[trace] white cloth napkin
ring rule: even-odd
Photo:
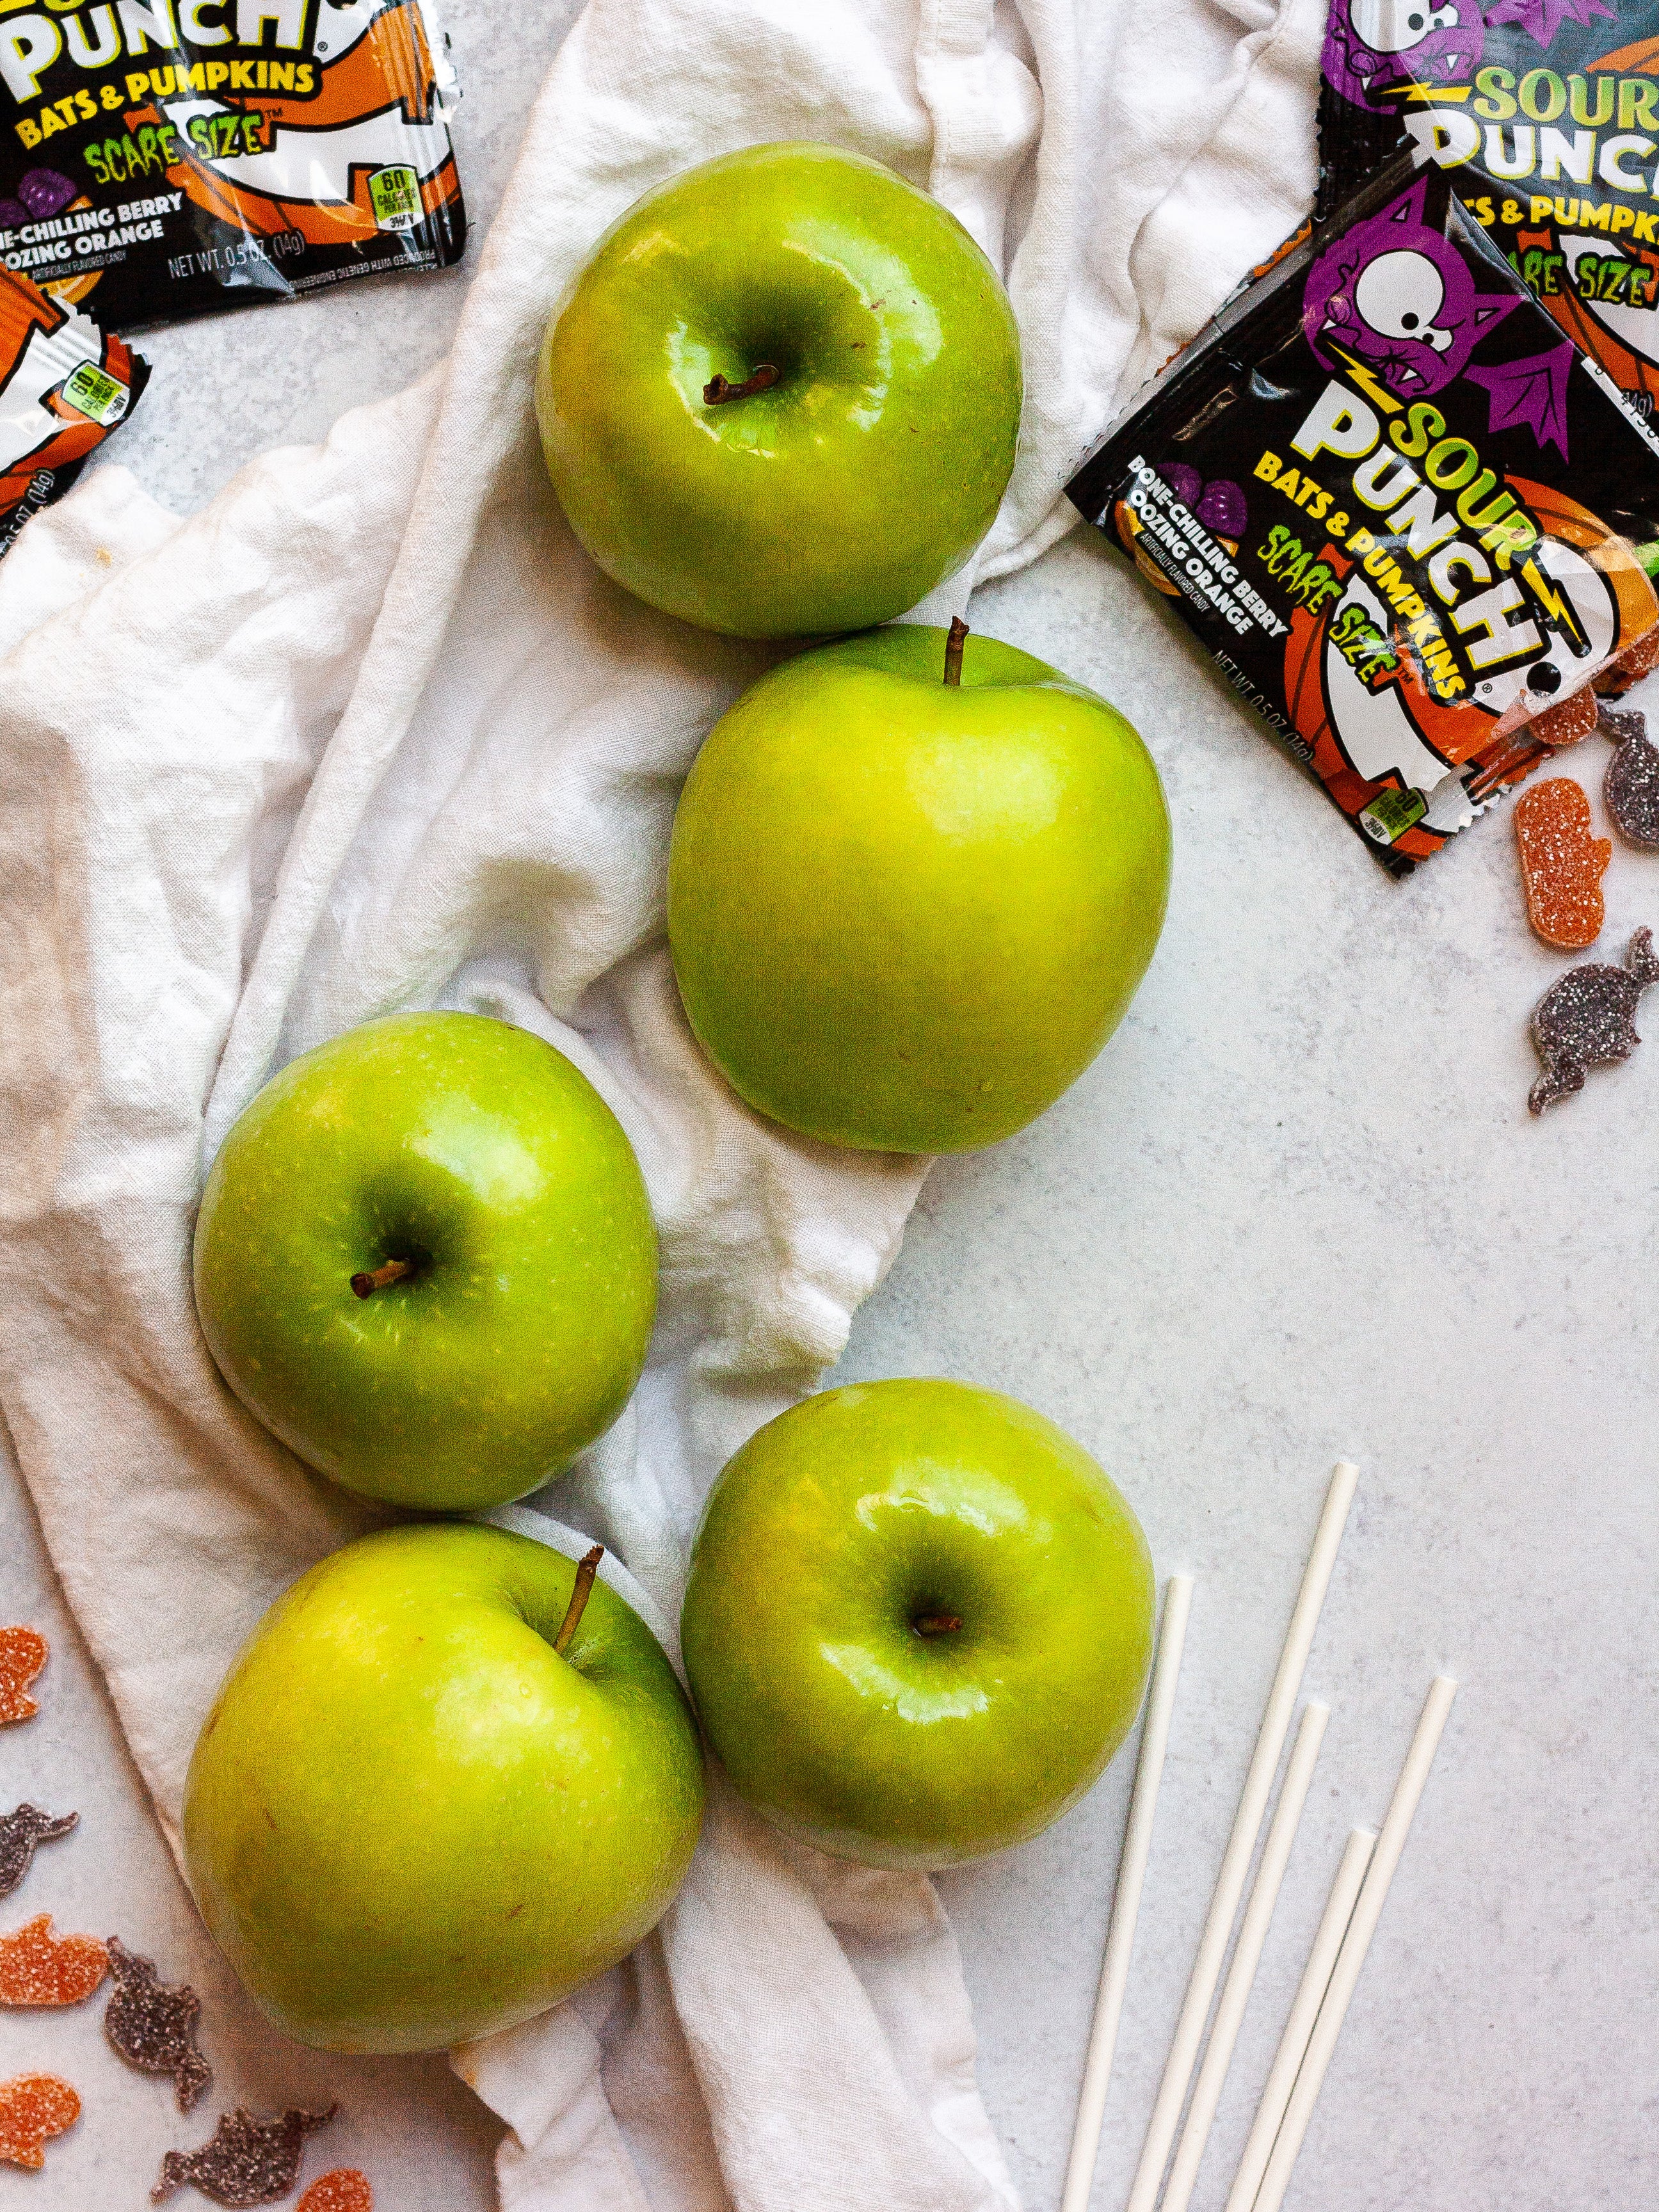
[[[304,1474],[228,1396],[204,1350],[189,1298],[188,1246],[204,1158],[272,1069],[319,1039],[398,1006],[467,1006],[526,1024],[567,1050],[611,1098],[640,1152],[661,1231],[664,1301],[649,1371],[618,1427],[515,1524],[570,1547],[589,1531],[672,1650],[684,1553],[704,1490],[728,1452],[836,1359],[854,1310],[891,1261],[925,1164],[831,1152],[759,1122],[704,1065],[684,1024],[661,940],[663,855],[678,787],[705,730],[764,656],[661,620],[599,576],[570,538],[547,489],[530,421],[531,362],[550,303],[599,231],[647,185],[712,153],[772,137],[824,137],[875,155],[938,192],[1005,266],[1024,338],[1029,395],[1020,465],[978,573],[1014,568],[1067,526],[1058,489],[1124,391],[1174,349],[1297,222],[1313,189],[1312,102],[1321,0],[591,0],[550,73],[446,365],[405,393],[344,416],[323,447],[270,453],[182,522],[108,466],[30,529],[0,572],[0,1401],[58,1571],[170,1835],[198,1720],[235,1646],[295,1572],[367,1524],[361,1507]],[[1016,2200],[975,2085],[973,2033],[952,1939],[929,1882],[822,1861],[768,1832],[716,1785],[704,1843],[680,1901],[634,1960],[544,2019],[457,2055],[459,2069],[509,2125],[498,2168],[504,2206],[559,2212],[991,2212]]]

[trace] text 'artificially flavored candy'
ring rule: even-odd
[[[1405,143],[1448,168],[1465,203],[1559,325],[1650,414],[1659,390],[1659,0],[1330,0],[1321,102],[1322,217],[1349,198]]]
[[[447,266],[464,252],[465,221],[447,120],[455,79],[426,0],[42,0],[0,3],[0,258],[68,306],[93,301],[100,322],[125,329],[303,295],[362,275]]]
[[[1394,874],[1428,858],[1553,749],[1595,726],[1595,706],[1575,696],[1650,651],[1659,607],[1648,568],[1659,563],[1659,443],[1617,391],[1540,307],[1436,167],[1417,170],[1407,155],[1335,218],[1280,257],[1170,364],[1068,485],[1070,497],[1196,631],[1224,672]]]

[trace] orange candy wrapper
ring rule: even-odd
[[[1606,918],[1601,879],[1612,860],[1612,842],[1592,836],[1590,805],[1582,787],[1571,778],[1553,777],[1527,789],[1516,802],[1514,817],[1528,917],[1534,932],[1549,945],[1577,951],[1595,943]]]

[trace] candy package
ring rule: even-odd
[[[0,556],[9,550],[30,516],[67,491],[89,453],[129,415],[149,376],[148,364],[80,309],[53,301],[27,279],[0,270]],[[7,1708],[8,1659],[3,1639],[33,1632],[0,1630],[0,1723],[21,1716]]]
[[[1614,690],[1659,650],[1659,606],[1649,568],[1659,566],[1659,443],[1601,369],[1581,356],[1528,292],[1437,167],[1417,169],[1407,154],[1346,209],[1276,261],[1170,363],[1067,487],[1072,500],[1199,635],[1227,678],[1322,787],[1386,867],[1399,875],[1436,852],[1500,793],[1597,718],[1589,685]]]
[[[1370,179],[1404,142],[1451,171],[1460,195],[1560,327],[1650,414],[1659,390],[1659,0],[1330,0],[1320,111],[1322,217]]]
[[[67,305],[94,299],[101,322],[126,329],[289,297],[391,269],[438,269],[461,257],[466,227],[447,116],[454,77],[424,0],[0,0],[0,256]]]

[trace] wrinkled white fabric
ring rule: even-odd
[[[647,1376],[617,1428],[514,1524],[570,1547],[590,1532],[671,1649],[686,1547],[706,1486],[731,1449],[837,1357],[854,1310],[890,1263],[925,1164],[831,1152],[760,1122],[708,1071],[684,1026],[661,940],[663,854],[679,783],[707,727],[768,655],[666,623],[611,586],[574,544],[546,486],[530,419],[531,362],[548,307],[597,234],[643,188],[706,155],[770,137],[829,138],[887,161],[955,209],[1005,270],[1023,330],[1029,392],[1020,463],[978,573],[1016,568],[1067,526],[1059,487],[1122,398],[1296,223],[1310,195],[1318,0],[591,0],[553,67],[445,365],[407,392],[345,416],[323,447],[270,453],[181,522],[107,466],[29,529],[0,575],[0,1401],[58,1571],[170,1834],[195,1728],[232,1651],[281,1587],[371,1516],[299,1468],[229,1399],[203,1348],[189,1297],[188,1247],[204,1159],[266,1076],[297,1050],[393,1007],[471,1006],[532,1028],[572,1055],[615,1105],[640,1153],[662,1237],[662,1314]],[[532,2212],[994,2212],[1016,2200],[974,2083],[972,2028],[951,1936],[928,1882],[827,1863],[765,1831],[716,1781],[704,1843],[680,1900],[635,1959],[544,2018],[457,2055],[457,2066],[510,2126],[499,2161],[502,2205]]]

